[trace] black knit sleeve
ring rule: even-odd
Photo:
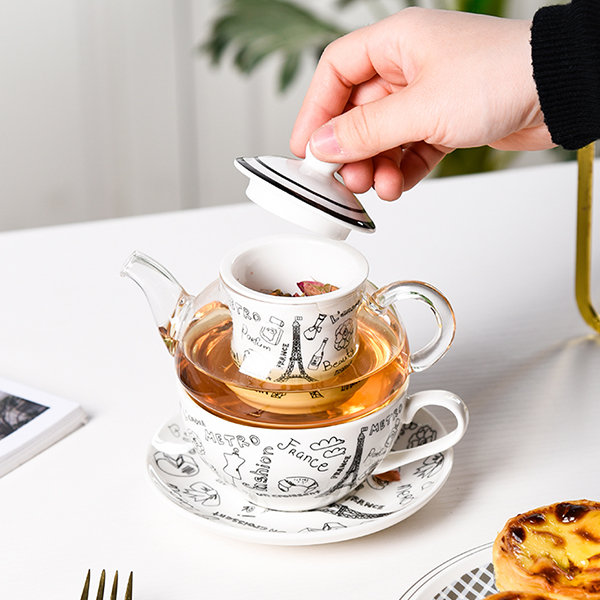
[[[542,7],[534,16],[531,34],[533,72],[544,117],[554,143],[572,151],[600,138],[600,0],[573,0],[570,4]]]

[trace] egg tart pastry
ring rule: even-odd
[[[491,595],[486,597],[485,600],[552,600],[549,596],[537,594],[536,593],[520,592],[507,591]]]
[[[559,503],[533,510],[510,519],[495,540],[493,548],[493,561],[497,588],[506,591],[515,590],[537,594],[556,600],[571,600],[575,599],[600,600],[600,503],[586,500]]]

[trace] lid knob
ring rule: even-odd
[[[332,176],[344,165],[341,163],[333,163],[322,161],[315,157],[311,150],[309,141],[306,147],[305,158],[299,168],[300,172],[307,174],[317,173],[324,176]]]

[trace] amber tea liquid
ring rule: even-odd
[[[274,428],[303,428],[325,426],[360,418],[393,400],[404,388],[410,370],[408,344],[398,321],[377,317],[362,307],[358,314],[358,346],[351,365],[341,373],[326,381],[282,384],[262,381],[240,373],[230,353],[232,324],[227,306],[216,302],[202,309],[202,318],[192,323],[175,352],[177,373],[189,395],[203,408],[225,419],[249,425]]]

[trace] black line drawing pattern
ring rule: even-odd
[[[182,436],[181,429],[178,423],[171,423],[168,427],[169,430],[172,436],[179,439]]]
[[[356,486],[356,482],[358,477],[364,447],[365,437],[365,432],[369,429],[366,427],[361,427],[357,442],[356,450],[354,456],[346,473],[333,487],[327,490],[326,495],[345,487],[352,489]]]
[[[316,319],[313,325],[305,330],[303,334],[306,339],[310,341],[314,340],[317,334],[322,331],[322,324],[327,315],[322,313],[320,313]]]
[[[408,431],[413,431],[418,428],[418,424],[412,421],[411,422],[402,424],[401,428],[400,429],[399,436],[403,436]]]
[[[154,454],[154,460],[158,469],[169,475],[180,477],[191,477],[199,473],[199,469],[198,465],[192,456],[182,454],[175,456],[159,451]]]
[[[270,316],[269,321],[272,324],[280,328],[284,328],[285,322],[279,318],[275,316]]]
[[[339,351],[346,349],[349,346],[353,336],[354,330],[354,325],[352,319],[347,319],[337,327],[335,333],[334,348]]]
[[[192,443],[194,447],[190,452],[198,454],[200,456],[204,456],[206,452],[203,444],[200,438],[195,432],[188,428],[186,428],[183,434],[183,440]]]
[[[267,326],[262,326],[259,332],[261,338],[266,342],[272,345],[277,345],[280,341],[284,330],[276,328]]]
[[[361,519],[366,520],[371,519],[375,519],[387,516],[393,513],[395,511],[388,512],[366,513],[349,507],[343,504],[334,503],[326,507],[318,509],[315,509],[315,511],[327,513],[340,517],[355,519]]]
[[[193,508],[194,503],[212,507],[219,506],[221,502],[218,492],[211,486],[201,481],[195,481],[188,487],[181,488],[175,484],[169,483],[167,484],[172,494],[178,498],[182,503]]]
[[[342,523],[336,522],[325,522],[323,526],[319,528],[309,527],[299,530],[299,533],[308,532],[316,532],[331,531],[337,529],[344,529],[348,527]]]
[[[377,476],[370,476],[365,481],[367,485],[371,488],[375,490],[382,490],[388,486],[392,482],[377,478]]]
[[[341,444],[345,444],[345,440],[332,436],[334,437],[322,439],[318,442],[314,442],[310,444],[311,450],[322,452],[325,458],[333,458],[343,454],[346,452],[346,448]]]
[[[396,491],[396,496],[399,501],[399,505],[400,507],[404,506],[413,501],[415,497],[412,492],[412,484],[406,484],[398,487]]]
[[[396,419],[388,436],[385,441],[384,446],[387,450],[396,440],[401,434],[398,433],[400,428],[400,418]]]
[[[408,443],[407,448],[414,448],[428,443],[435,440],[437,437],[437,431],[428,425],[421,425],[410,437]]]
[[[414,474],[418,477],[423,479],[430,478],[440,471],[443,465],[444,461],[444,455],[441,453],[437,453],[439,454],[432,455],[426,458],[420,466],[415,470]]]
[[[228,475],[234,479],[241,479],[241,475],[239,471],[240,467],[247,461],[239,455],[239,450],[235,447],[231,453],[224,453],[223,455],[226,461],[226,463],[223,468],[223,472]]]
[[[301,348],[300,329],[300,321],[303,317],[296,316],[292,326],[293,335],[292,340],[292,347],[289,358],[289,362],[285,372],[274,381],[283,382],[293,378],[301,378],[310,382],[316,380],[306,373],[303,364]],[[298,369],[298,374],[294,374],[294,368],[296,365]]]
[[[276,345],[280,343],[283,333],[284,321],[274,316],[270,316],[269,321],[269,325],[264,325],[259,332],[260,337],[269,344]]]
[[[314,493],[318,490],[318,483],[313,478],[301,476],[293,476],[289,477],[285,477],[278,482],[278,488],[283,492],[298,495],[306,495]]]
[[[49,407],[9,394],[4,394],[0,393],[0,440],[17,430],[28,423],[47,410]]]
[[[261,321],[261,317],[259,313],[255,311],[250,312],[250,309],[238,302],[232,298],[229,298],[229,302],[230,312],[242,316],[245,320],[257,322]]]
[[[308,366],[308,370],[317,370],[321,364],[324,357],[325,348],[329,339],[327,336],[321,342],[320,346],[313,355],[310,360]]]

